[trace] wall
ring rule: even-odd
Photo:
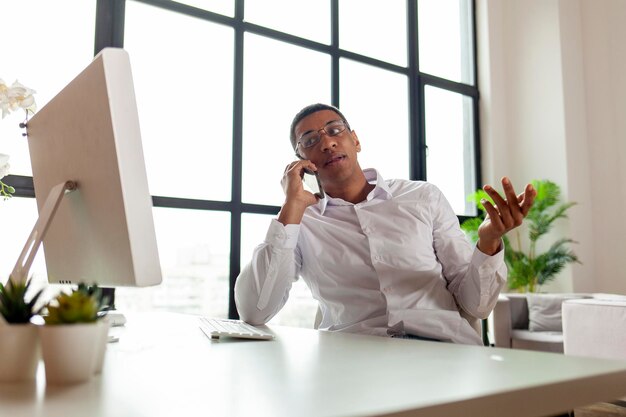
[[[587,138],[591,177],[591,198],[593,202],[593,231],[595,244],[596,284],[600,291],[626,293],[626,269],[624,265],[626,258],[626,223],[623,218],[626,207],[626,41],[626,3],[622,0],[583,0],[581,4],[586,104],[587,112]]]
[[[620,221],[621,207],[626,207],[626,172],[624,168],[626,147],[626,46],[621,40],[626,38],[626,30],[618,23],[626,18],[626,2],[618,0],[477,0],[479,86],[481,93],[481,137],[483,153],[483,177],[486,182],[496,183],[501,176],[508,175],[519,189],[531,179],[547,178],[562,186],[564,200],[579,202],[570,212],[569,220],[559,221],[553,233],[545,239],[545,246],[561,236],[570,236],[579,243],[572,247],[584,263],[566,268],[554,283],[542,289],[548,291],[594,291],[626,293],[626,272],[620,270],[620,258],[626,255],[626,223]]]

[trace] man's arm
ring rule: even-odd
[[[301,257],[297,249],[297,242],[301,221],[308,206],[317,202],[317,197],[303,188],[302,177],[305,168],[315,170],[315,166],[312,162],[305,160],[291,162],[286,168],[281,182],[286,196],[285,202],[282,207],[277,219],[272,221],[264,243],[258,246],[254,251],[251,262],[242,270],[235,283],[235,300],[240,317],[245,321],[252,324],[263,324],[270,320],[286,303],[291,285],[297,278],[301,263]]]
[[[502,236],[509,231],[520,225],[532,205],[536,192],[531,186],[527,185],[525,192],[519,196],[515,195],[512,184],[507,178],[503,178],[502,182],[507,200],[503,199],[492,187],[487,185],[483,188],[494,200],[495,206],[485,200],[482,204],[489,214],[479,229],[479,239],[473,253],[458,226],[458,222],[449,204],[442,195],[435,217],[434,228],[434,245],[443,268],[449,289],[453,294],[460,305],[466,312],[478,318],[486,318],[494,307],[500,292],[506,283],[507,271],[504,259]]]
[[[433,244],[438,259],[442,266],[442,272],[448,284],[448,289],[453,295],[457,303],[471,316],[478,318],[486,318],[495,304],[500,291],[506,283],[507,272],[502,249],[493,255],[487,255],[475,246],[472,246],[459,226],[459,221],[449,203],[439,190],[438,199],[433,199],[433,208],[434,212],[433,221]]]
[[[292,283],[296,280],[301,263],[296,247],[299,225],[293,225],[285,226],[273,219],[264,242],[255,248],[251,262],[246,265],[238,276],[235,285],[235,301],[241,319],[248,323],[257,325],[266,323],[283,307],[287,300]]]

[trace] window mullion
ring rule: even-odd
[[[340,107],[340,76],[339,53],[339,9],[338,0],[330,0],[331,14],[331,104],[337,107]]]
[[[98,54],[104,47],[114,47],[123,48],[124,39],[125,4],[126,0],[98,0],[96,7],[96,20],[95,31],[94,56]]]
[[[233,102],[233,139],[232,162],[232,198],[230,255],[229,268],[229,318],[239,318],[234,299],[234,285],[240,271],[241,245],[242,186],[242,157],[243,149],[242,145],[243,127],[243,99],[244,33],[243,27],[244,7],[244,0],[236,0],[235,7],[235,20],[234,37],[235,35]]]
[[[424,132],[424,123],[423,88],[419,71],[418,35],[417,24],[417,0],[407,0],[407,19],[408,37],[407,41],[409,70],[409,138],[409,165],[410,179],[414,180],[421,179],[425,179],[426,175],[425,162],[426,162]]]

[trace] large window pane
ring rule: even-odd
[[[270,215],[247,213],[242,214],[241,236],[240,269],[243,269],[244,266],[251,261],[253,250],[264,241],[267,231],[270,225],[271,220],[277,216],[273,215]]]
[[[125,48],[129,51],[134,78],[150,192],[154,195],[217,200],[230,200],[231,190],[233,39],[233,29],[137,3],[129,2],[126,7]]]
[[[242,190],[244,202],[273,205],[281,205],[285,199],[280,182],[286,165],[296,159],[289,138],[289,129],[292,118],[301,108],[312,103],[330,101],[330,58],[326,55],[247,33],[245,39],[244,98],[243,131],[243,183]]]
[[[406,76],[348,60],[342,59],[340,63],[340,85],[341,109],[359,138],[362,148],[359,159],[362,168],[377,168],[384,178],[409,178],[408,87],[408,80]]]
[[[0,240],[0,282],[6,283],[38,218],[36,199],[30,198],[12,198],[6,201],[0,200],[0,213],[3,219],[12,219],[2,223],[2,236]],[[43,289],[39,304],[41,306],[55,297],[63,290],[68,291],[69,285],[49,284],[48,282],[44,248],[41,244],[27,276],[31,279],[31,287],[28,297]]]
[[[310,0],[265,0],[263,1],[248,1],[245,5],[245,20],[249,22],[319,42],[329,44],[330,40],[330,6],[328,1]]]
[[[474,204],[466,201],[467,196],[476,190],[474,159],[474,131],[472,99],[469,97],[426,85],[425,90],[426,133],[427,155],[427,180],[439,187],[448,199],[457,215],[476,215],[476,210]]]
[[[223,15],[231,17],[235,16],[234,15],[234,0],[178,0],[175,2],[189,5]]]
[[[313,328],[318,306],[318,302],[314,300],[308,287],[302,279],[298,279],[292,286],[287,303],[268,323],[271,324],[296,327]]]
[[[2,56],[0,67],[0,76],[9,86],[16,80],[30,88],[36,90],[35,98],[39,109],[48,102],[92,60],[93,56],[95,25],[95,0],[24,0],[20,1],[2,1],[1,6],[2,16],[0,26],[0,33]],[[11,173],[18,175],[32,175],[27,142],[21,135],[22,131],[17,125],[25,119],[25,112],[18,110],[0,121],[0,153],[10,155]]]
[[[227,317],[228,313],[230,238],[230,214],[223,212],[158,208],[154,208],[154,218],[159,254],[163,275],[163,282],[159,286],[140,288],[117,288],[116,299],[117,308],[123,310],[160,310],[204,315],[216,317]]]
[[[455,81],[473,85],[475,83],[473,50],[472,7],[470,0],[418,0],[418,19],[419,59],[420,71]]]
[[[402,66],[407,66],[407,35],[406,0],[389,0],[385,1],[373,0],[340,0],[339,5],[339,16],[340,34],[339,45],[341,49],[347,50]]]

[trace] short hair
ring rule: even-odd
[[[295,150],[297,145],[296,143],[295,130],[297,124],[303,119],[309,115],[323,110],[329,110],[335,112],[345,123],[348,129],[350,130],[349,124],[342,112],[337,108],[331,105],[320,103],[315,103],[317,104],[312,104],[305,107],[298,112],[293,119],[290,128],[290,138],[293,149]]]

